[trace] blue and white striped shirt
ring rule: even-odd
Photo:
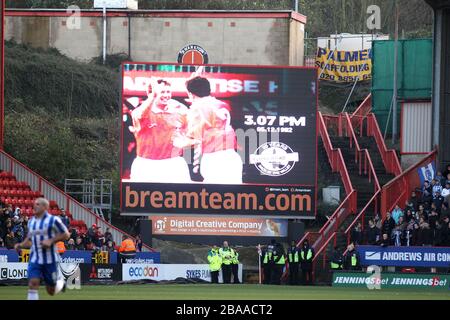
[[[68,230],[59,217],[50,215],[47,211],[38,219],[35,215],[28,223],[28,236],[32,243],[32,246],[30,252],[30,257],[29,261],[32,263],[43,264],[57,263],[59,256],[55,245],[53,245],[48,249],[43,249],[41,243],[42,241],[50,239],[61,233],[64,233]]]

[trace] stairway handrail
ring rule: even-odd
[[[435,160],[438,151],[439,150],[435,149],[427,154],[423,159],[412,165],[390,181],[382,187],[381,196],[381,213],[384,220],[386,212],[391,212],[395,205],[399,204],[402,198],[405,202],[407,199],[403,197],[408,197],[411,191],[407,180],[409,175],[419,168],[425,164]],[[399,182],[401,181],[402,186],[400,194],[395,201],[388,205],[386,197],[388,193],[392,192],[391,187],[393,187],[395,183]],[[397,193],[400,190],[396,190]]]
[[[395,151],[391,149],[391,150],[387,148],[384,138],[381,133],[375,114],[371,113],[366,116],[367,122],[367,131],[368,135],[374,137],[381,155],[383,162],[388,173],[394,174],[396,177],[402,173],[402,168],[399,160]]]
[[[330,137],[328,133],[322,113],[318,111],[319,127],[319,132],[321,137],[333,172],[339,172],[346,191],[347,196],[341,203],[318,233],[320,234],[321,240],[317,245],[321,245],[325,235],[325,230],[329,227],[332,222],[335,222],[335,227],[331,230],[337,230],[337,227],[340,216],[339,215],[342,209],[348,210],[350,213],[356,211],[356,199],[357,193],[353,186],[340,148],[333,148]],[[307,232],[298,243],[297,246],[301,245],[305,239],[308,239],[314,233]],[[337,115],[335,119],[338,119]]]
[[[356,162],[360,164],[360,175],[361,171],[362,161],[361,154],[365,154],[365,165],[369,165],[369,170],[367,173],[366,167],[364,172],[369,174],[369,182],[373,177],[374,181],[374,193],[381,189],[379,181],[372,161],[369,153],[367,149],[361,149],[356,137],[351,120],[348,113],[344,113],[344,118],[347,123],[347,133],[350,139],[350,145],[352,145],[352,140],[356,148],[355,156]]]

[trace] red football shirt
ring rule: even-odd
[[[170,100],[165,110],[162,110],[154,106],[147,114],[148,115],[138,120],[141,129],[135,133],[136,143],[137,145],[136,150],[137,156],[148,159],[159,160],[174,158],[182,155],[182,149],[178,148],[173,145],[173,139],[177,131],[186,131],[186,121],[187,107],[174,100]]]
[[[213,97],[205,97],[199,99],[192,103],[188,115],[188,123],[187,136],[202,141],[202,153],[211,153],[224,150],[236,148],[236,135],[234,130],[231,125],[230,108],[228,104]]]

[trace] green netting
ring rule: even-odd
[[[432,39],[420,39],[416,40],[399,40],[398,70],[398,101],[406,99],[426,99],[431,97],[432,87]],[[381,40],[373,42],[372,97],[372,105],[373,111],[376,115],[382,131],[384,132],[388,118],[393,92],[394,44],[394,40]],[[388,127],[388,133],[392,133],[392,113]],[[400,123],[400,102],[398,108],[398,120]]]

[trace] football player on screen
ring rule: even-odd
[[[194,146],[194,173],[200,169],[200,173],[203,178],[203,183],[218,184],[242,184],[243,161],[236,151],[236,134],[231,124],[230,105],[211,96],[211,88],[209,80],[204,77],[198,76],[198,72],[186,81],[186,87],[191,105],[187,115],[187,126],[186,135],[175,140],[174,144],[180,147],[186,146],[190,144]]]
[[[132,111],[132,118],[133,124],[129,130],[134,134],[136,141],[136,156],[131,167],[130,181],[137,182],[184,183],[192,183],[187,163],[182,156],[183,152],[182,148],[174,146],[173,141],[176,136],[183,133],[187,128],[187,114],[188,108],[181,103],[173,99],[171,85],[168,81],[161,79],[154,81],[150,84],[147,93],[148,98],[138,107]]]

